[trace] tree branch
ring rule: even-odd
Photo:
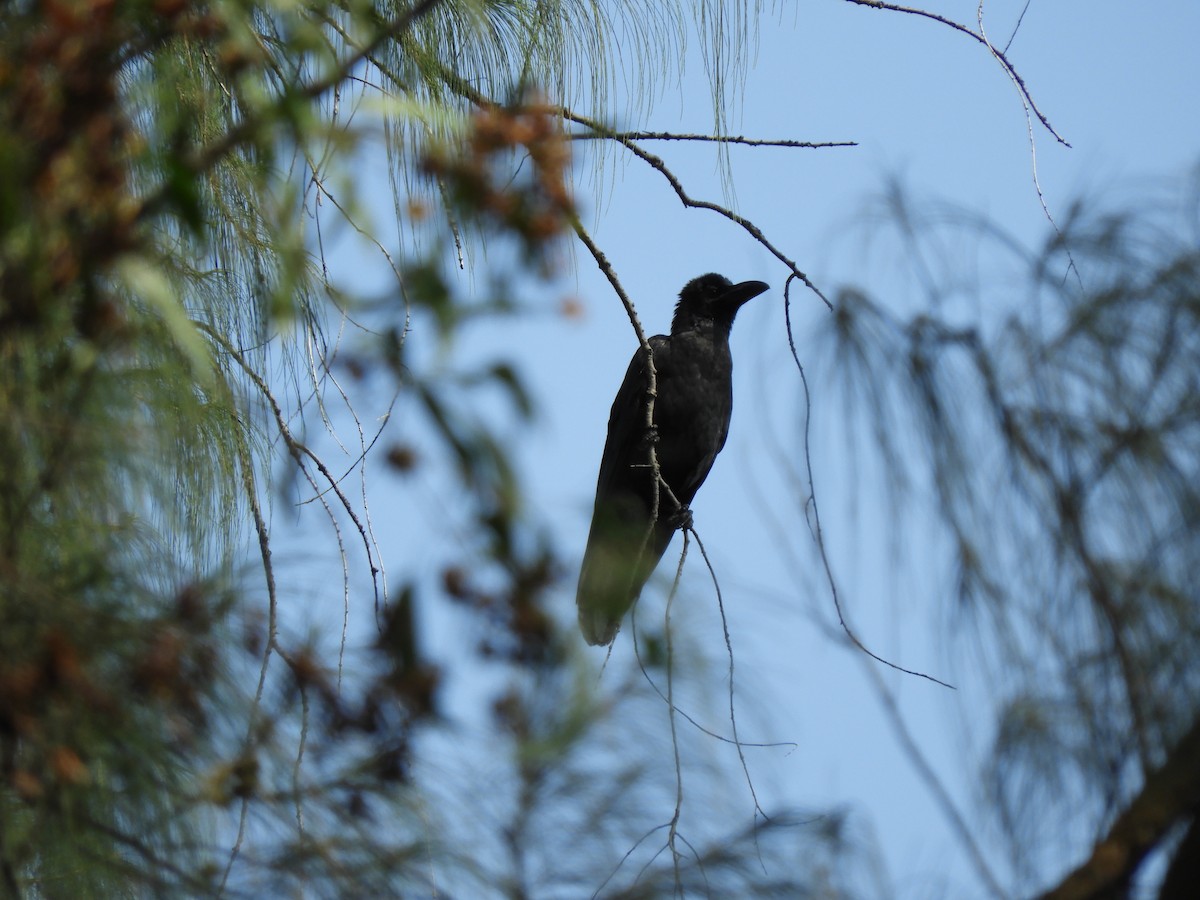
[[[673,173],[662,158],[646,150],[630,139],[610,130],[593,120],[562,107],[558,111],[562,118],[591,129],[599,135],[616,141],[660,173],[668,182],[684,206],[690,208],[705,209],[716,213],[740,226],[789,269],[791,274],[821,299],[829,310],[833,310],[832,304],[806,274],[798,268],[797,264],[776,247],[755,224],[720,204],[692,198],[686,191],[678,177]]]
[[[566,135],[569,140],[601,140],[605,139],[645,141],[650,140],[698,142],[708,142],[749,146],[816,149],[823,148],[843,148],[860,146],[854,141],[828,141],[820,142],[785,139],[759,139],[736,136],[666,132],[604,132],[589,128],[588,132],[574,132]]]
[[[1200,719],[1197,719],[1169,754],[1164,764],[1148,775],[1140,793],[1118,817],[1105,836],[1094,847],[1090,857],[1055,887],[1040,896],[1039,900],[1085,900],[1099,896],[1101,892],[1126,882],[1149,853],[1157,847],[1169,829],[1181,818],[1200,804]]]
[[[985,46],[1012,80],[1023,99],[1046,130],[1063,146],[1070,148],[1071,144],[1058,134],[1045,115],[1040,111],[1023,79],[1018,73],[1003,51],[993,46],[985,36],[953,20],[927,10],[874,0],[845,0],[856,5],[902,13],[930,19],[968,36]]]

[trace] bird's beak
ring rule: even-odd
[[[731,286],[723,293],[716,304],[731,313],[736,311],[744,303],[768,290],[769,284],[759,281],[746,281]]]

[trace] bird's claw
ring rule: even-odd
[[[686,531],[693,529],[693,518],[690,508],[686,506],[679,507],[668,516],[667,521],[675,530]]]

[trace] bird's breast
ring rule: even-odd
[[[727,345],[721,346],[705,340],[679,341],[679,337],[673,337],[669,354],[656,354],[657,388],[655,419],[658,435],[658,457],[664,477],[682,503],[688,503],[707,474],[728,433],[732,404],[731,360]]]

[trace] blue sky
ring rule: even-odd
[[[737,658],[743,738],[797,741],[795,752],[759,751],[750,760],[767,805],[788,802],[808,808],[849,803],[870,822],[900,896],[980,893],[941,814],[903,756],[862,671],[863,662],[811,624],[814,608],[828,617],[832,602],[816,564],[795,493],[774,465],[767,430],[794,442],[801,397],[782,326],[783,267],[734,225],[705,211],[683,209],[663,177],[613,148],[603,198],[588,197],[588,160],[577,158],[585,220],[615,267],[650,333],[666,330],[675,296],[686,280],[708,271],[769,282],[773,290],[745,307],[734,329],[735,413],[729,442],[694,505],[695,521],[721,578]],[[894,280],[886,245],[868,253],[863,240],[873,203],[892,178],[919,200],[938,198],[991,218],[1034,247],[1049,230],[1032,178],[1029,136],[1018,92],[983,46],[932,21],[826,0],[767,12],[731,131],[750,137],[858,141],[857,148],[809,150],[734,147],[730,154],[738,208],[831,296],[845,283],[861,284],[902,311],[916,299]],[[1199,56],[1200,4],[1184,0],[1142,6],[1111,0],[1032,0],[1007,53],[1041,108],[1072,147],[1064,148],[1034,122],[1038,177],[1051,213],[1060,215],[1078,195],[1129,197],[1183,174],[1200,159]],[[986,687],[957,667],[955,651],[929,642],[940,590],[935,555],[889,557],[880,481],[838,443],[838,410],[823,405],[826,393],[814,368],[814,476],[846,611],[869,647],[904,665],[968,684],[958,694],[883,670],[919,743],[965,807],[979,753],[990,737]],[[624,311],[581,246],[555,283],[531,291],[532,316],[469,332],[459,352],[484,360],[519,349],[518,359],[542,410],[536,424],[517,435],[533,511],[553,527],[570,561],[582,554],[609,405],[636,343]],[[401,494],[400,483],[378,476],[374,507],[388,566],[402,572],[416,563],[432,573],[448,555],[443,546],[427,545],[412,513],[444,501],[429,485]],[[703,133],[711,130],[710,99],[694,41],[682,90],[668,90],[649,119],[628,126]],[[724,645],[699,560],[692,557],[682,627],[713,661],[714,691],[724,692]],[[697,199],[723,199],[712,148],[650,142]],[[793,290],[793,318],[803,354],[826,310],[813,295]],[[1025,3],[989,2],[984,23],[994,44],[1006,44]],[[941,3],[927,7],[974,27],[975,3]],[[433,652],[451,652],[454,623],[433,621]],[[556,600],[565,621],[573,617],[573,572]],[[762,512],[770,502],[799,565]],[[571,319],[557,313],[568,296],[582,302],[584,315]],[[616,659],[629,652],[627,628],[617,640]],[[487,277],[485,258],[463,282]]]

